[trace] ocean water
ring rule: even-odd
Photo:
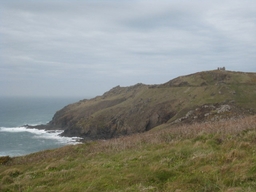
[[[23,126],[26,125],[32,125],[45,124],[49,122],[52,118],[56,111],[60,109],[69,104],[79,101],[82,98],[48,98],[14,97],[0,97],[0,156],[4,156],[8,155],[12,157],[24,155],[43,150],[57,148],[66,145],[73,144],[77,144],[77,138],[64,137],[58,136],[63,131],[49,131],[33,129],[28,129]]]

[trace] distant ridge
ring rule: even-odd
[[[64,129],[63,136],[78,136],[82,137],[86,140],[101,139],[105,139],[147,131],[154,129],[169,127],[173,125],[188,123],[214,121],[218,121],[228,119],[245,117],[256,113],[256,73],[235,72],[224,70],[213,70],[200,72],[184,76],[178,77],[163,84],[157,85],[147,85],[139,83],[135,85],[127,87],[123,87],[117,86],[100,96],[87,100],[82,100],[76,103],[71,104],[56,112],[52,120],[46,127],[49,129]]]

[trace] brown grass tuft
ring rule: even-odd
[[[256,177],[256,116],[251,116],[243,119],[218,122],[196,124],[173,127],[107,140],[103,140],[93,141],[78,145],[63,147],[59,149],[44,151],[21,157],[12,158],[7,164],[0,166],[0,187],[1,191],[76,191],[177,191],[217,191],[256,191],[256,185],[255,181]]]

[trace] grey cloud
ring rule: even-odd
[[[145,83],[162,83],[178,76],[198,71],[214,69],[220,66],[225,66],[231,70],[255,71],[256,32],[255,12],[256,4],[249,1],[221,1],[207,2],[195,1],[191,2],[181,1],[117,1],[51,1],[26,1],[11,0],[4,1],[0,9],[0,51],[1,70],[0,75],[0,81],[5,83],[0,85],[7,95],[16,94],[44,94],[48,92],[52,95],[85,95],[89,93],[92,95],[99,94],[118,84],[123,85],[129,85],[140,82]],[[26,86],[27,92],[22,91],[21,86]],[[69,94],[67,90],[73,90]]]

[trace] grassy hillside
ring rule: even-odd
[[[256,110],[256,93],[256,73],[248,73],[225,71],[216,70],[201,72],[176,78],[164,84],[158,85],[149,85],[139,84],[128,87],[122,87],[118,86],[112,89],[101,96],[88,100],[84,100],[68,106],[56,113],[50,125],[58,128],[65,129],[64,135],[73,136],[81,136],[88,140],[95,139],[107,139],[124,135],[129,135],[135,133],[141,133],[166,124],[200,122],[234,118],[251,114],[255,114]],[[213,113],[225,105],[227,105],[228,110],[221,113]],[[208,110],[204,110],[204,106],[211,106]],[[191,113],[189,118],[186,117]],[[192,111],[198,109],[197,111]]]
[[[241,119],[237,119],[207,123],[196,123],[192,125],[185,125],[166,129],[156,130],[130,136],[106,140],[95,141],[73,146],[67,146],[59,149],[40,152],[23,157],[9,158],[0,158],[0,192],[11,192],[24,191],[29,192],[60,191],[64,192],[77,191],[75,192],[96,191],[183,191],[256,191],[256,116],[251,116]]]

